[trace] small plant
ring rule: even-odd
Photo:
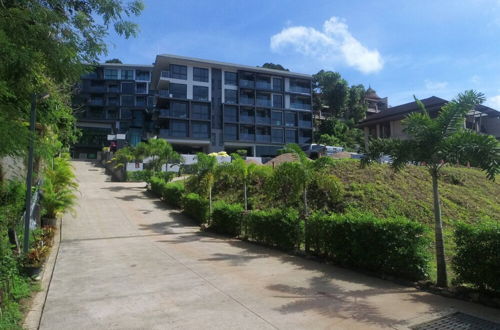
[[[202,224],[208,222],[210,214],[210,208],[208,200],[195,193],[189,193],[183,197],[182,206],[183,204],[183,212],[198,223],[198,224]]]

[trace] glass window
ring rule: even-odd
[[[237,90],[225,89],[224,94],[225,92],[225,103],[237,104]]]
[[[104,69],[104,79],[118,79],[118,70],[116,69]]]
[[[191,118],[196,119],[210,120],[210,111],[209,106],[208,104],[192,103]]]
[[[184,102],[171,102],[170,105],[170,112],[172,117],[181,118],[187,118],[188,116],[188,104]]]
[[[278,91],[283,91],[283,79],[281,78],[273,78],[273,90]]]
[[[118,119],[118,110],[107,110],[107,119]]]
[[[285,112],[284,115],[285,119],[284,117],[285,126],[289,127],[293,127],[296,126],[296,117],[295,113],[291,112]]]
[[[271,94],[263,93],[257,93],[256,97],[256,101],[258,106],[262,106],[271,107]]]
[[[278,108],[283,108],[283,95],[279,94],[273,94],[273,107]]]
[[[188,135],[188,130],[187,121],[171,120],[171,135],[177,137],[187,137]]]
[[[207,82],[209,81],[209,73],[208,69],[204,68],[193,67],[193,79],[194,81]]]
[[[174,98],[181,98],[186,99],[187,97],[187,85],[183,84],[179,84],[171,83],[169,85],[169,92],[172,96]]]
[[[281,126],[283,124],[282,121],[282,112],[276,111],[272,111],[271,118],[272,125],[279,126]]]
[[[202,86],[193,86],[193,100],[206,101],[208,101],[208,87]]]
[[[240,104],[254,105],[255,104],[254,95],[254,91],[242,90],[240,92]]]
[[[264,124],[269,125],[270,123],[270,115],[268,110],[266,109],[257,109],[256,112],[256,123],[259,124]]]
[[[132,117],[132,115],[131,110],[127,109],[122,109],[120,110],[121,114],[120,118],[123,119],[131,119]],[[121,122],[120,125],[121,126],[123,122]]]
[[[118,105],[119,101],[118,103],[118,97],[116,96],[108,96],[108,100],[107,105],[110,106]]]
[[[309,110],[311,109],[311,101],[310,97],[306,97],[297,95],[291,95],[290,98],[290,108],[300,109]]]
[[[139,94],[147,94],[148,90],[147,89],[147,83],[137,83],[136,86],[136,93]]]
[[[170,76],[171,78],[187,80],[187,66],[171,64],[170,67]]]
[[[241,73],[240,76],[239,86],[243,88],[253,88],[255,87],[254,80],[254,74],[250,73]]]
[[[136,106],[146,106],[147,104],[147,100],[146,96],[136,96]]]
[[[132,82],[125,82],[121,83],[121,89],[122,93],[131,94],[135,94],[135,84]]]
[[[291,92],[302,93],[310,94],[310,92],[311,82],[306,80],[292,79],[290,79],[290,86],[289,88]]]
[[[236,86],[237,84],[237,73],[233,72],[229,72],[225,71],[224,74],[224,83],[227,85],[231,85]]]
[[[115,84],[110,84],[108,87],[108,92],[113,93],[119,93],[119,85]]]
[[[270,77],[262,76],[257,76],[256,83],[256,88],[259,89],[271,89],[271,79]]]
[[[148,71],[140,70],[136,70],[136,80],[146,81],[150,81],[150,72]]]
[[[197,122],[193,121],[191,125],[192,131],[192,137],[201,138],[209,138],[209,123],[205,122]]]
[[[233,106],[225,106],[224,109],[224,121],[229,122],[237,122],[237,108]]]
[[[121,72],[121,79],[124,80],[133,80],[134,78],[134,70],[130,70],[122,69]]]
[[[132,95],[122,95],[121,98],[121,106],[134,106],[135,102],[135,97]]]
[[[237,126],[235,125],[224,125],[224,139],[227,140],[237,140]]]
[[[283,129],[276,128],[272,128],[271,135],[272,133],[272,143],[283,143]]]
[[[245,123],[254,123],[254,117],[255,119],[254,113],[254,109],[252,108],[242,108],[240,111],[240,122]]]
[[[285,130],[285,142],[288,143],[296,143],[296,130],[287,130],[289,129]]]

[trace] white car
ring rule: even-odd
[[[329,146],[325,146],[326,150],[326,152],[325,152],[327,156],[331,156],[336,153],[343,152],[344,150],[344,148],[343,147]]]

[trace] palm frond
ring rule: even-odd
[[[362,160],[361,165],[365,166],[373,162],[379,162],[383,155],[392,157],[392,163],[391,165],[394,169],[399,170],[409,163],[415,161],[419,152],[419,146],[417,142],[413,140],[385,139],[376,139],[371,141],[368,152]]]
[[[484,95],[473,90],[469,90],[459,94],[456,98],[445,105],[440,111],[436,120],[441,136],[449,136],[458,130],[463,127],[464,120],[468,112],[474,109],[478,105],[485,101]]]

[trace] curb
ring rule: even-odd
[[[41,289],[40,291],[36,292],[30,305],[22,326],[24,328],[22,329],[35,330],[39,329],[43,311],[54,271],[56,262],[58,256],[62,233],[62,219],[58,219],[56,227],[57,231],[54,237],[54,242],[48,259],[43,268],[42,274],[39,277],[39,281]]]

